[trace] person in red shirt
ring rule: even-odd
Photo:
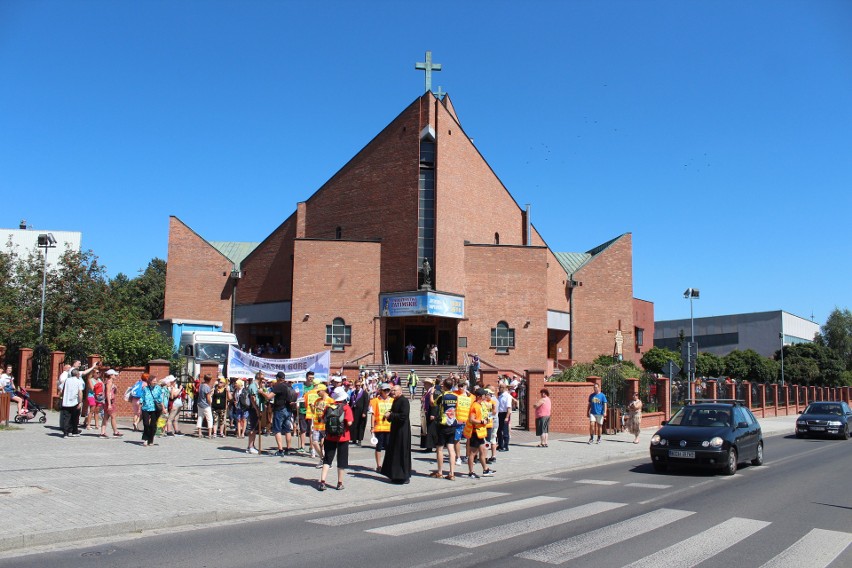
[[[336,489],[340,490],[344,489],[345,470],[348,466],[348,453],[350,437],[350,427],[353,421],[353,416],[351,408],[347,403],[347,393],[344,387],[336,387],[331,395],[334,402],[325,407],[323,421],[326,425],[326,434],[324,444],[324,457],[321,478],[318,489],[322,491],[326,490],[326,478],[336,455],[337,456],[338,480]],[[338,410],[341,406],[343,410],[343,426],[342,433],[338,435],[332,434],[329,428],[329,414]]]

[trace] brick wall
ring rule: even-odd
[[[306,201],[305,237],[321,239],[335,239],[338,226],[343,240],[381,240],[383,244],[381,271],[381,291],[413,290],[417,288],[417,230],[419,163],[419,118],[420,106],[418,100],[411,104],[314,194]]]
[[[379,243],[342,241],[296,240],[294,249],[295,259],[291,357],[299,357],[329,349],[325,343],[327,326],[337,317],[342,317],[352,330],[352,343],[342,352],[332,352],[332,367],[340,367],[345,362],[374,350],[374,356],[361,361],[362,365],[381,361],[380,350],[375,350],[375,339],[378,334],[378,297],[382,247]],[[306,321],[305,314],[310,314]]]
[[[632,273],[632,244],[630,233],[620,237],[576,273],[574,278],[584,284],[574,288],[573,317],[573,359],[580,362],[589,362],[603,354],[612,356],[615,342],[614,332],[618,327],[619,319],[624,333],[624,358],[638,363],[639,358],[632,347],[634,339]]]
[[[296,232],[296,215],[293,214],[271,233],[240,265],[244,276],[239,282],[236,301],[238,305],[291,300],[292,295],[292,266],[293,242]]]
[[[230,276],[233,265],[227,258],[176,217],[170,216],[169,230],[164,319],[189,319],[215,321],[223,321],[223,330],[229,330],[231,326],[231,305],[232,283]]]
[[[641,359],[642,355],[653,347],[654,329],[654,304],[651,302],[635,298],[633,300],[634,326],[643,330],[644,334],[644,344],[640,347],[636,348],[636,337],[632,335],[629,342],[626,341],[632,352]]]
[[[542,367],[546,354],[547,340],[546,317],[546,248],[540,247],[471,245],[464,248],[465,260],[463,274],[467,291],[465,312],[468,320],[459,322],[458,335],[467,338],[468,343],[467,352],[476,352],[490,363],[500,368],[520,370]],[[515,348],[509,350],[509,354],[497,354],[495,349],[491,347],[491,330],[502,320],[515,330]],[[461,357],[466,349],[460,349]]]

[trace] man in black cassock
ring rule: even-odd
[[[382,464],[381,473],[390,479],[393,483],[404,484],[409,483],[411,474],[411,445],[410,406],[408,399],[404,397],[401,385],[395,385],[392,390],[393,401],[390,411],[385,414],[385,419],[391,423],[390,438]]]

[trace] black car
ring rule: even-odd
[[[796,438],[802,438],[810,435],[829,436],[837,437],[849,440],[852,427],[852,410],[845,401],[822,401],[810,403],[797,419],[796,426]]]
[[[740,462],[750,461],[754,465],[762,465],[764,444],[761,428],[755,417],[741,401],[694,401],[683,407],[651,437],[650,455],[654,469],[659,472],[665,471],[671,466],[683,466],[720,469],[727,475],[734,475]]]

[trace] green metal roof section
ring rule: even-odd
[[[235,269],[240,271],[240,263],[261,243],[255,242],[243,242],[221,241],[209,241],[209,244],[215,248],[226,257],[235,265]]]
[[[556,258],[568,275],[572,275],[576,272],[592,259],[610,246],[625,235],[620,235],[584,253],[558,252],[553,252]]]
[[[582,253],[558,252],[553,252],[556,258],[567,274],[571,275],[579,269],[583,265],[592,258],[592,254]]]

